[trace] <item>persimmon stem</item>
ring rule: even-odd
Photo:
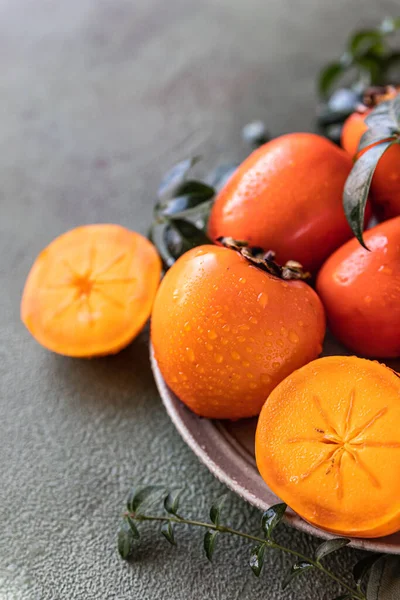
[[[320,562],[306,556],[301,553],[281,545],[269,538],[264,538],[243,532],[224,525],[205,522],[186,518],[176,515],[152,515],[140,513],[132,513],[128,512],[123,515],[128,516],[132,519],[138,521],[169,522],[169,523],[180,524],[203,528],[240,537],[253,542],[264,545],[269,548],[278,550],[310,564],[331,579],[337,583],[350,594],[350,598],[354,600],[366,600],[366,597],[361,590],[353,588],[345,581],[324,567]]]

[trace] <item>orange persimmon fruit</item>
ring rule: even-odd
[[[400,430],[398,424],[400,420],[400,377],[390,369],[376,362],[356,357],[333,356],[316,360],[291,374],[271,393],[260,414],[256,434],[256,458],[259,471],[270,489],[307,521],[318,527],[337,534],[358,537],[376,537],[390,534],[400,529]]]
[[[362,247],[355,238],[342,246],[325,262],[317,277],[317,291],[325,307],[330,328],[336,337],[352,351],[362,355],[377,358],[400,357],[400,216],[378,225],[364,233],[364,239],[369,251]]]
[[[251,245],[274,251],[278,262],[282,264],[289,260],[297,260],[310,272],[315,272],[329,255],[351,237],[352,233],[344,215],[342,199],[344,185],[353,165],[351,158],[348,154],[325,138],[312,133],[293,133],[278,137],[255,150],[241,165],[219,193],[212,209],[208,226],[208,235],[213,241],[221,236],[230,236],[238,240],[245,240]],[[371,215],[368,202],[366,213],[366,220]]]
[[[157,364],[167,384],[188,407],[200,416],[233,420],[257,415],[269,393],[284,377],[320,354],[325,331],[325,317],[322,305],[315,291],[303,281],[285,281],[260,269],[235,250],[218,246],[205,245],[191,250],[182,256],[167,272],[159,288],[153,307],[151,323],[151,339]]]
[[[114,224],[96,224],[79,227],[65,233],[54,240],[36,258],[26,282],[21,303],[21,319],[35,339],[46,348],[60,354],[76,357],[89,357],[116,353],[130,343],[143,327],[149,316],[161,274],[161,261],[153,245],[140,234]]]

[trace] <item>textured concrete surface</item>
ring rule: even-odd
[[[203,556],[199,532],[179,531],[179,548],[170,548],[152,527],[147,527],[134,564],[124,564],[115,552],[115,536],[126,491],[133,481],[152,481],[186,487],[186,501],[193,514],[206,514],[206,507],[223,489],[183,444],[163,410],[150,374],[146,332],[118,357],[82,362],[51,355],[36,344],[19,323],[19,300],[25,277],[36,254],[56,235],[81,223],[113,221],[146,232],[158,179],[166,168],[187,154],[202,153],[206,164],[245,156],[239,133],[241,126],[253,118],[264,118],[273,133],[311,129],[314,109],[314,77],[319,66],[340,51],[349,30],[360,24],[372,24],[386,14],[395,14],[397,1],[353,0],[268,0],[168,0],[0,0],[0,314],[2,334],[0,348],[0,596],[1,600],[116,600],[165,598],[177,600],[228,599],[324,600],[337,596],[337,588],[318,577],[306,577],[284,594],[280,589],[281,575],[290,562],[279,554],[268,554],[264,575],[257,581],[247,567],[248,546],[222,539],[212,567]],[[257,513],[231,494],[230,521],[253,531],[257,525]],[[284,527],[281,540],[309,553],[316,541]],[[346,549],[327,562],[344,575],[358,556]]]

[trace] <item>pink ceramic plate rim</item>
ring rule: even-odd
[[[226,436],[221,432],[221,428],[217,422],[198,417],[184,406],[166,384],[157,364],[151,347],[150,354],[152,368],[158,390],[167,412],[178,432],[186,443],[211,472],[215,476],[229,488],[251,504],[264,511],[280,500],[267,487],[254,467]],[[393,554],[400,554],[400,533],[381,538],[367,539],[352,538],[350,545],[355,548],[371,551]],[[311,535],[325,539],[335,537],[312,526],[292,511],[287,511],[286,520],[290,525]]]

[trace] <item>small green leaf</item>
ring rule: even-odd
[[[167,495],[164,501],[164,506],[166,511],[171,514],[176,515],[179,507],[180,498],[181,494],[181,490],[177,492],[172,492]]]
[[[182,244],[181,254],[194,247],[205,244],[211,244],[210,240],[204,232],[189,221],[179,218],[171,218],[170,223],[171,227],[179,234]]]
[[[272,533],[272,532],[282,520],[284,515],[287,508],[287,504],[281,503],[273,506],[263,513],[262,518],[262,529],[266,534],[269,539]]]
[[[264,557],[266,545],[264,543],[253,548],[249,563],[252,570],[255,575],[259,578],[264,562]]]
[[[339,78],[345,71],[345,66],[338,62],[329,64],[319,73],[318,88],[319,92],[321,96],[326,96]]]
[[[215,192],[214,188],[200,181],[194,180],[189,180],[184,182],[176,189],[176,196],[195,195],[200,195],[204,197],[204,200],[210,199],[214,196]]]
[[[125,518],[131,530],[134,539],[139,539],[140,537],[140,535],[135,523],[133,519],[128,515],[127,515],[123,518]]]
[[[167,269],[172,266],[179,254],[171,251],[171,247],[173,240],[170,239],[176,234],[172,229],[168,221],[154,222],[149,232],[149,238],[156,247],[164,265],[165,269]],[[179,249],[180,247],[180,241],[178,241]]]
[[[354,62],[361,72],[362,80],[366,86],[379,84],[381,73],[381,62],[379,57],[373,55],[369,55],[354,59]]]
[[[163,178],[158,190],[158,196],[161,201],[166,200],[175,196],[176,192],[185,180],[187,175],[190,170],[200,159],[200,157],[196,156],[184,160],[178,163],[167,172]]]
[[[191,194],[178,196],[161,204],[157,205],[156,210],[157,214],[161,216],[171,216],[192,209],[209,200],[210,198],[209,194],[206,195],[202,194],[196,194]]]
[[[326,556],[332,553],[349,544],[350,540],[346,538],[334,538],[325,542],[318,546],[315,552],[315,561],[319,561]]]
[[[371,128],[366,131],[362,136],[360,140],[357,152],[358,153],[367,148],[371,146],[384,141],[393,136],[395,132],[393,128],[388,126],[384,126],[377,128]]]
[[[380,159],[393,142],[385,142],[369,148],[356,162],[345,184],[343,196],[343,204],[346,217],[349,224],[354,234],[362,246],[367,249],[363,239],[365,209],[372,178],[377,164]]]
[[[121,557],[126,560],[130,557],[133,551],[134,545],[134,534],[133,534],[129,523],[125,520],[122,524],[118,533],[118,538],[117,543],[118,547],[118,551]]]
[[[390,110],[393,120],[397,123],[398,128],[400,128],[400,92],[392,101],[391,107]]]
[[[134,513],[144,504],[159,498],[161,493],[166,489],[160,486],[148,485],[150,486],[137,486],[133,487],[128,497],[127,503],[127,507],[128,511]]]
[[[384,35],[392,33],[399,29],[400,29],[400,17],[390,18],[392,17],[386,17],[382,22],[379,28],[380,30]]]
[[[353,569],[353,575],[356,585],[360,586],[364,577],[365,577],[375,563],[383,555],[375,553],[374,554],[370,554],[362,559],[358,562],[356,564]]]
[[[209,561],[211,561],[214,553],[215,547],[216,538],[218,533],[217,531],[209,530],[205,533],[204,540],[204,549],[207,557]]]
[[[287,587],[294,578],[309,570],[314,568],[314,565],[306,561],[301,561],[294,564],[284,579],[282,584],[283,590]]]
[[[169,522],[164,522],[161,527],[161,532],[162,534],[167,540],[171,545],[176,545],[176,543],[174,533],[174,529],[172,523],[168,521]]]
[[[382,43],[382,35],[380,31],[376,30],[362,30],[354,33],[350,38],[348,48],[350,53],[354,56],[358,56],[364,53],[372,47],[378,45],[379,47]]]
[[[212,522],[216,525],[219,525],[220,517],[220,513],[221,509],[227,498],[227,494],[224,494],[211,506],[210,511],[210,518]]]

